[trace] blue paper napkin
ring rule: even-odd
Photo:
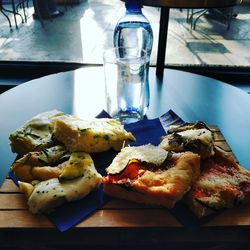
[[[53,212],[47,215],[50,221],[62,232],[69,229],[80,222],[92,213],[102,207],[109,199],[103,192],[103,188],[102,185],[99,189],[91,193],[86,197],[81,200],[67,203],[64,204]],[[125,129],[133,133],[136,138],[136,141],[130,145],[138,146],[150,143],[157,146],[160,142],[160,137],[166,134],[169,125],[176,124],[182,124],[183,120],[179,117],[171,110],[159,118],[151,120],[147,119],[131,124],[125,125]],[[193,227],[198,225],[199,220],[180,202],[175,209],[171,209],[170,212],[184,225]],[[104,175],[106,174],[105,170],[116,156],[117,152],[111,150],[108,152],[91,154],[98,172]],[[110,117],[104,110],[97,117],[99,118]],[[17,179],[11,171],[10,176],[17,185]]]

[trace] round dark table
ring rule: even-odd
[[[149,119],[158,117],[171,109],[183,119],[188,122],[194,122],[198,120],[202,120],[208,124],[218,126],[235,155],[241,164],[250,170],[250,156],[249,152],[250,146],[250,95],[240,89],[213,79],[181,71],[165,69],[164,77],[161,81],[156,77],[155,68],[150,68],[149,76],[151,96],[150,97],[150,107],[147,115]],[[94,117],[105,108],[104,95],[104,78],[103,67],[87,67],[78,70],[55,74],[27,82],[7,91],[0,95],[0,115],[1,119],[0,142],[0,158],[1,174],[0,183],[1,185],[6,176],[10,166],[15,157],[10,149],[8,139],[9,134],[33,116],[39,113],[53,109],[57,109],[67,113],[72,113],[84,118]]]

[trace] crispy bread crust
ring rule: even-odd
[[[200,172],[200,157],[196,154],[189,152],[177,154],[173,155],[174,166],[164,169],[160,169],[153,171],[142,169],[139,175],[136,179],[132,181],[131,190],[124,188],[119,184],[109,179],[109,177],[104,178],[104,191],[109,195],[117,198],[124,199],[132,201],[139,203],[149,204],[160,205],[164,206],[168,208],[172,208],[190,189],[192,185],[198,177]]]
[[[172,208],[175,205],[176,201],[169,198],[168,199],[163,197],[156,196],[150,195],[128,190],[116,184],[108,183],[104,185],[104,192],[110,196],[115,198],[127,200],[134,202],[139,203],[150,205],[160,205],[168,208]]]

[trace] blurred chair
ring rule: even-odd
[[[12,25],[9,17],[6,13],[10,13],[14,15],[14,20],[16,28],[18,29],[17,16],[20,18],[22,23],[26,22],[27,21],[27,17],[26,13],[25,4],[28,0],[15,0],[7,1],[0,0],[0,10],[7,19],[10,27],[12,30]],[[20,13],[22,9],[23,17],[21,13]],[[7,6],[4,6],[5,5]]]
[[[18,27],[17,21],[17,17],[18,15],[21,19],[22,24],[23,23],[27,21],[27,17],[25,7],[25,2],[29,1],[27,0],[11,0],[12,8],[12,12],[14,15],[14,19],[16,27],[17,29]],[[22,11],[24,16],[23,18],[22,14],[19,12]]]
[[[4,1],[0,0],[0,11],[6,18],[9,24],[10,29],[12,30],[12,25],[10,20],[7,14],[5,13],[7,12],[11,12],[9,10],[4,8],[3,6],[3,2]]]
[[[234,18],[238,15],[234,12],[234,7],[228,7],[226,8],[218,8],[202,9],[194,11],[194,9],[187,9],[187,22],[190,23],[191,29],[195,30],[196,29],[196,25],[199,19],[203,16],[207,14],[209,14],[211,18],[214,18],[218,20],[223,21],[226,25],[227,30],[229,30],[231,25],[232,18]]]
[[[17,4],[15,5],[16,13],[17,11],[19,14],[19,9],[22,13],[23,12],[24,17],[24,21],[27,22],[28,14],[27,15],[27,10],[29,6],[29,0],[18,0]]]

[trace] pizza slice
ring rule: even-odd
[[[196,153],[200,155],[202,159],[212,156],[214,153],[214,137],[213,132],[204,122],[200,121],[196,123],[187,123],[180,125],[173,125],[169,127],[168,134],[162,137],[161,142],[159,146],[164,149],[170,151],[179,152],[190,151]]]
[[[26,182],[19,181],[19,187],[22,192],[24,192],[27,198],[27,203],[30,211],[35,214],[42,213],[47,213],[52,211],[63,203],[81,199],[88,195],[92,191],[99,187],[102,181],[102,177],[96,170],[93,162],[89,154],[81,152],[77,153],[72,153],[69,161],[63,169],[58,178],[50,178],[46,180],[42,181],[34,181],[30,183]]]
[[[82,151],[90,153],[103,152],[112,149],[119,151],[123,146],[125,146],[131,142],[135,141],[135,137],[131,133],[126,131],[120,122],[113,119],[104,118],[88,120],[84,120],[74,116],[68,116],[61,119],[57,120],[55,124],[54,131],[54,136],[59,142],[63,143],[68,150],[72,152],[77,151]]]
[[[216,146],[215,151],[215,155],[211,157],[201,161],[201,173],[198,179],[195,183],[185,199],[193,212],[200,218],[220,210],[234,207],[240,204],[244,204],[250,202],[250,172],[236,163],[232,156]]]
[[[132,147],[124,147],[121,151],[114,159],[111,165],[107,169],[107,176],[103,179],[104,187],[104,191],[109,195],[117,198],[124,199],[140,203],[155,205],[161,205],[171,209],[178,201],[182,199],[183,195],[189,191],[192,185],[198,177],[200,172],[200,158],[198,155],[191,152],[177,153],[170,153],[158,147],[149,144],[144,146]]]
[[[53,146],[55,142],[52,137],[53,129],[55,120],[64,115],[64,113],[60,111],[56,110],[52,110],[50,111],[41,113],[35,116],[25,123],[19,128],[12,132],[9,137],[10,143],[11,148],[12,152],[16,153],[19,155],[23,155],[29,152],[34,151],[39,151],[45,148]]]

